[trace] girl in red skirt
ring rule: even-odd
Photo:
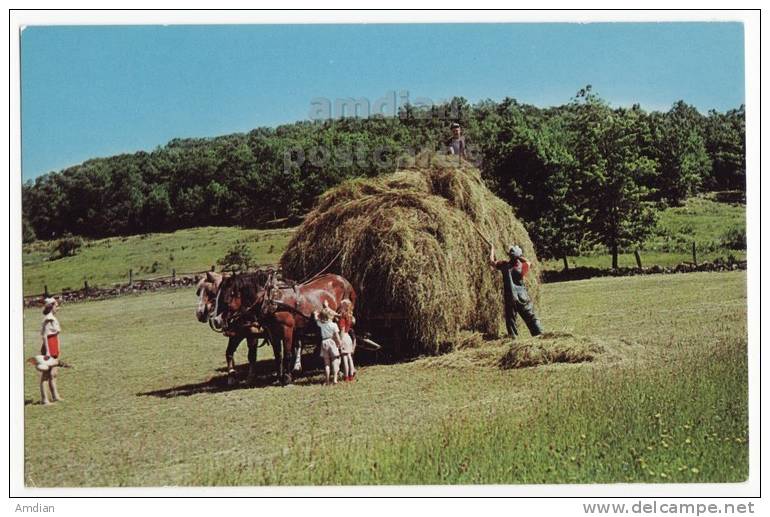
[[[338,313],[330,310],[327,302],[324,303],[324,307],[329,310],[338,323],[341,344],[340,349],[344,381],[355,381],[356,371],[353,360],[353,355],[355,351],[355,342],[353,338],[352,328],[355,323],[355,318],[353,315],[353,306],[351,300],[347,299],[343,299],[340,304]]]
[[[58,320],[55,315],[58,309],[58,303],[55,298],[46,298],[43,312],[44,316],[41,330],[42,342],[41,352],[42,360],[38,360],[37,369],[41,371],[40,387],[41,401],[42,405],[47,405],[51,403],[48,398],[44,384],[48,383],[51,394],[52,401],[60,401],[62,399],[57,390],[56,379],[59,367],[60,345],[59,339],[61,328]]]
[[[351,329],[355,322],[355,318],[353,312],[352,302],[345,298],[340,305],[340,311],[338,317],[338,322],[342,344],[341,348],[342,362],[344,377],[346,381],[352,381],[355,379],[356,371],[353,361],[353,355],[355,351],[355,346],[351,334]]]

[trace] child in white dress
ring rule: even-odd
[[[325,367],[326,384],[337,384],[339,375],[340,357],[339,347],[341,343],[339,328],[335,322],[331,321],[333,312],[326,308],[320,311],[314,311],[313,315],[321,331],[321,354],[323,358]]]
[[[332,312],[333,318],[337,320],[340,333],[341,343],[340,349],[343,375],[344,381],[354,381],[356,376],[356,369],[353,360],[353,355],[355,351],[355,343],[353,336],[352,328],[355,323],[355,318],[353,315],[353,305],[350,299],[343,299],[340,303],[339,312]],[[324,307],[328,308],[327,303]]]

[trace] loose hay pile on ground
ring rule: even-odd
[[[536,258],[533,245],[524,227],[507,204],[497,197],[485,186],[477,169],[435,156],[426,167],[410,167],[382,177],[349,181],[323,195],[316,209],[311,212],[297,231],[281,259],[281,266],[288,277],[301,279],[322,269],[339,253],[329,271],[341,274],[351,281],[358,294],[357,315],[360,328],[371,328],[376,317],[392,313],[403,319],[392,324],[403,339],[396,353],[400,355],[434,354],[452,349],[460,331],[474,331],[497,336],[502,319],[501,275],[487,266],[489,250],[475,228],[493,241],[499,258],[503,258],[508,244],[518,243],[532,264],[528,284],[531,296],[538,299],[540,266]]]
[[[634,360],[636,344],[622,339],[588,337],[560,331],[558,332],[545,332],[541,338],[524,337],[514,340],[508,337],[480,342],[474,341],[465,346],[459,346],[451,353],[435,356],[425,357],[412,363],[416,368],[462,370],[509,370],[553,365],[558,363],[569,364],[601,362],[605,366],[622,361]]]
[[[540,339],[532,340],[522,343],[514,343],[507,353],[500,359],[499,366],[504,369],[521,368],[558,363],[572,363],[591,362],[600,354],[605,353],[605,347],[596,341],[588,338],[567,333],[550,332],[543,334]]]

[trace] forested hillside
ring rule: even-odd
[[[67,234],[97,237],[165,231],[205,225],[259,227],[272,219],[299,216],[311,208],[318,194],[348,178],[374,175],[395,170],[401,158],[425,151],[442,152],[449,137],[449,122],[460,121],[469,145],[469,158],[477,163],[491,188],[514,207],[526,224],[543,258],[573,255],[590,246],[606,246],[612,253],[649,237],[660,208],[677,205],[695,193],[710,190],[745,190],[745,119],[743,106],[725,113],[711,111],[705,115],[680,100],[666,112],[648,112],[638,107],[613,109],[586,86],[566,105],[542,109],[507,98],[499,102],[488,100],[472,105],[460,97],[447,104],[425,108],[404,106],[397,117],[343,118],[303,122],[206,139],[176,139],[153,151],[93,159],[62,171],[49,173],[23,185],[24,241],[59,238]]]

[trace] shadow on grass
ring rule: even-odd
[[[236,383],[231,385],[228,381],[227,369],[223,367],[216,369],[222,373],[204,381],[144,392],[137,393],[137,396],[151,396],[161,398],[168,398],[183,397],[200,394],[221,392],[244,389],[260,388],[279,385],[278,379],[275,369],[275,362],[271,359],[256,362],[255,378],[249,382],[248,377],[249,366],[245,363],[236,366]],[[323,379],[315,379],[323,371],[310,361],[305,361],[305,366],[303,370],[295,380],[297,385],[309,385],[322,383]]]

